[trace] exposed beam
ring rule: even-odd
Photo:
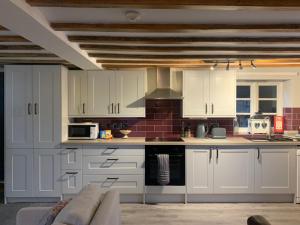
[[[1,35],[0,38],[0,42],[30,42],[24,38],[20,36],[12,35]]]
[[[0,25],[0,31],[6,31],[8,30],[4,27]]]
[[[84,44],[80,44],[80,48],[85,50],[96,51],[125,51],[158,52],[174,52],[197,51],[222,51],[245,52],[278,52],[283,53],[300,52],[300,47],[263,47],[265,46],[257,47],[219,47],[211,46],[207,47],[191,46],[140,46],[118,45],[102,45]],[[1,45],[0,48],[1,50]]]
[[[294,32],[300,29],[300,24],[250,24],[246,25],[228,24],[131,24],[102,24],[80,23],[51,23],[51,27],[55,30],[60,31],[70,31],[93,32],[140,32],[161,33],[159,32],[167,33],[186,32],[209,31],[240,31],[258,31],[262,32],[266,31],[281,32]]]
[[[201,60],[193,60],[185,61],[187,60],[173,61],[168,60],[160,61],[150,60],[146,60],[140,61],[142,60],[97,60],[98,63],[106,64],[110,64],[127,65],[197,65],[205,63]]]
[[[206,59],[246,59],[250,60],[253,59],[280,59],[280,58],[284,59],[289,58],[293,59],[298,58],[300,59],[300,54],[288,55],[235,55],[146,55],[142,54],[138,55],[134,54],[118,54],[98,53],[89,53],[90,56],[93,57],[100,59],[125,59],[156,60],[177,60]]]
[[[40,60],[24,59],[1,59],[0,57],[0,64],[58,64],[69,65],[69,63],[63,60]]]
[[[297,0],[265,0],[261,1],[255,0],[195,0],[170,0],[166,1],[154,0],[144,0],[140,1],[134,0],[25,0],[33,6],[54,7],[81,7],[88,8],[97,7],[101,8],[108,7],[143,8],[194,8],[211,7],[215,8],[240,7],[242,8],[247,7],[269,7],[273,8],[282,7],[300,7],[300,2]]]
[[[28,57],[31,58],[29,57],[40,58],[57,58],[57,56],[53,54],[47,53],[6,53],[0,52],[0,58],[24,58]]]
[[[114,36],[92,36],[86,35],[88,36],[78,35],[71,35],[67,38],[72,42],[85,43],[101,43],[134,44],[174,44],[207,43],[250,43],[254,44],[271,43],[300,43],[300,37],[136,37]]]
[[[1,24],[14,33],[23,37],[35,44],[42,47],[47,51],[53,53],[59,57],[71,63],[80,68],[88,70],[92,70],[101,68],[101,65],[97,64],[95,59],[89,58],[86,52],[82,51],[78,46],[73,44],[68,41],[64,33],[60,32],[55,32],[50,26],[48,21],[42,12],[38,8],[34,8],[29,5],[23,0],[0,0],[0,18]]]
[[[39,47],[41,46],[33,45],[0,45],[0,50],[27,50],[25,51],[30,50],[41,50],[44,48]]]

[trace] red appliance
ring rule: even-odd
[[[281,134],[285,133],[284,132],[284,117],[282,116],[274,116],[274,133]]]

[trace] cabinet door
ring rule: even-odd
[[[112,71],[89,71],[88,74],[88,116],[112,116],[114,113],[115,104],[114,106],[115,101],[115,73]]]
[[[32,66],[5,66],[5,125],[6,147],[11,148],[33,148],[33,120],[32,116],[33,112],[32,97]]]
[[[72,116],[78,116],[82,115],[87,114],[87,73],[88,72],[79,70],[77,71],[73,70],[75,71],[70,70],[68,76],[68,88],[69,108],[69,115]]]
[[[62,169],[65,170],[82,169],[82,149],[80,149],[77,147],[67,147],[61,151],[61,157]]]
[[[67,171],[63,171],[62,174],[61,178],[62,186],[62,193],[65,194],[77,194],[82,188],[82,171],[80,170],[73,170],[69,171],[69,170]]]
[[[209,71],[205,70],[184,70],[183,81],[183,117],[203,117],[208,116],[209,112]]]
[[[212,150],[206,149],[187,149],[186,151],[187,183],[187,194],[192,194],[213,193],[213,167]]]
[[[254,158],[253,154],[255,150],[251,149],[233,149],[235,150],[227,149],[221,149],[215,150],[215,154],[214,179],[214,193],[254,193],[254,167],[253,169],[254,162]]]
[[[257,150],[257,157],[255,161],[255,191],[258,193],[282,193],[286,194],[290,193],[294,193],[296,184],[295,185],[296,179],[296,149],[280,148],[275,148],[269,149],[263,148],[258,152]]]
[[[6,167],[5,174],[6,172],[5,193],[5,197],[32,197],[33,193],[33,149],[6,149]]]
[[[34,148],[53,148],[57,147],[60,143],[61,131],[61,120],[60,116],[61,108],[60,100],[61,96],[60,89],[60,66],[33,66],[33,107],[34,135]]]
[[[57,197],[61,196],[60,170],[60,157],[59,155],[60,149],[34,149],[34,171],[33,175],[34,179],[34,197]]]
[[[128,117],[145,117],[145,70],[127,70],[125,71],[116,71],[116,99],[115,106],[116,104],[115,112],[117,116]]]
[[[209,107],[210,117],[235,117],[236,113],[236,75],[235,71],[226,71],[222,70],[220,71],[212,71],[210,78],[210,105]]]

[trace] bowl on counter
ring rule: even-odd
[[[124,135],[123,138],[124,139],[128,139],[128,135],[133,131],[130,130],[120,130],[120,133]]]

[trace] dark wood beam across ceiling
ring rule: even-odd
[[[219,47],[211,46],[205,47],[201,46],[140,46],[118,45],[103,45],[83,44],[79,44],[80,48],[84,50],[97,51],[130,51],[153,52],[174,52],[197,51],[223,51],[246,52],[279,52],[283,53],[298,52],[300,53],[300,47],[266,47],[262,46],[258,47]],[[1,50],[1,45],[0,48]]]
[[[93,32],[139,32],[162,33],[190,32],[205,31],[244,31],[258,31],[265,32],[270,31],[275,32],[294,32],[300,29],[300,24],[247,24],[243,25],[235,24],[131,24],[103,24],[81,23],[63,23],[51,23],[52,28],[57,31],[70,31]]]
[[[0,42],[30,42],[24,38],[20,36],[10,35],[1,35],[0,38]]]
[[[195,43],[193,44],[204,43],[249,43],[253,44],[274,43],[280,43],[284,44],[289,43],[289,44],[293,43],[300,44],[300,37],[136,37],[114,36],[94,36],[86,35],[88,36],[80,35],[69,35],[68,38],[71,42],[84,43],[106,43],[129,44],[188,44]]]
[[[41,50],[44,48],[39,47],[41,46],[33,45],[0,45],[0,50],[27,50],[25,51],[30,50]]]
[[[8,30],[4,27],[0,25],[0,31],[6,31]]]
[[[295,58],[300,59],[300,54],[286,55],[276,55],[272,54],[268,55],[220,55],[222,54],[214,55],[149,55],[126,54],[118,54],[98,53],[89,53],[89,57],[94,57],[100,59],[125,59],[156,60],[187,60],[196,59],[200,60],[209,59],[224,59],[222,60],[231,59],[242,59],[246,60],[259,59],[284,59],[288,58],[295,59]]]
[[[141,8],[194,8],[211,7],[215,8],[238,7],[242,8],[247,7],[255,7],[260,8],[269,7],[273,8],[284,7],[300,7],[300,2],[297,0],[264,0],[260,1],[256,0],[196,0],[171,0],[167,1],[155,0],[144,0],[140,1],[132,0],[26,0],[31,6],[48,7],[69,7],[92,8],[97,7],[101,8],[110,7],[108,8],[115,7],[119,8],[121,7],[130,8],[128,7]]]
[[[53,54],[49,53],[14,53],[4,52],[0,52],[0,58],[24,58],[28,57],[37,58],[57,58],[57,56]]]

